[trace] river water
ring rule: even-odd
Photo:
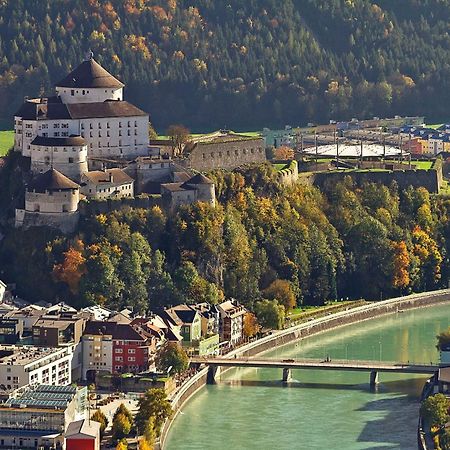
[[[224,374],[218,384],[201,389],[184,407],[172,426],[164,450],[284,450],[299,449],[304,450],[417,449],[416,429],[418,416],[418,397],[427,376],[394,374],[379,374],[380,384],[375,392],[369,390],[369,373],[299,370],[293,371],[294,381],[286,387],[281,384],[282,369],[234,369]],[[335,329],[265,353],[266,357],[300,358],[304,357],[395,361],[424,363],[437,362],[436,335],[450,325],[450,304],[407,311]]]

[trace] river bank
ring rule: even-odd
[[[422,294],[416,294],[406,297],[402,297],[371,304],[335,314],[324,318],[318,319],[292,327],[288,329],[276,332],[271,335],[241,347],[231,352],[227,356],[231,357],[238,356],[252,356],[258,353],[302,339],[338,327],[378,317],[384,315],[432,305],[436,305],[450,301],[450,289]],[[174,415],[170,421],[166,422],[161,435],[161,448],[163,448],[169,430],[180,410],[193,394],[206,384],[207,369],[203,369],[181,387],[173,399]]]

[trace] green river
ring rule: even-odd
[[[293,370],[294,381],[286,387],[281,384],[282,369],[234,369],[227,372],[217,384],[200,390],[184,407],[172,426],[166,441],[165,450],[284,450],[299,449],[304,450],[417,449],[416,429],[418,417],[418,398],[426,377],[396,374],[380,374],[376,393],[369,390],[369,374],[345,372],[301,370]],[[265,353],[267,357],[301,358],[305,357],[343,359],[377,360],[428,363],[438,361],[435,336],[450,325],[450,304],[407,311],[335,329]]]

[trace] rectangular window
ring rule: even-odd
[[[71,90],[71,96],[74,96],[75,95],[75,91],[73,90]]]

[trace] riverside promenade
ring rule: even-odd
[[[389,314],[393,314],[407,310],[436,305],[450,302],[450,289],[406,296],[369,304],[333,314],[319,319],[310,320],[287,329],[274,332],[272,334],[242,346],[228,353],[224,358],[248,358],[270,349],[280,346],[326,331],[345,325],[370,319]],[[158,448],[162,449],[170,427],[186,401],[207,383],[208,373],[209,368],[205,367],[184,383],[171,398],[173,408],[175,413],[171,419],[167,421],[163,427]]]

